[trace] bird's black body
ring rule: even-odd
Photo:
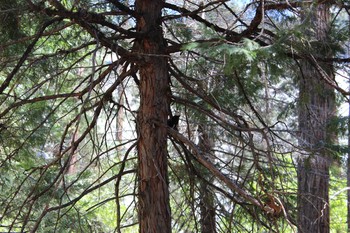
[[[174,115],[174,116],[167,120],[167,124],[169,127],[177,130],[177,128],[179,121],[180,115]]]

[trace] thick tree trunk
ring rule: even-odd
[[[167,167],[167,120],[169,105],[169,82],[166,58],[164,54],[165,47],[161,25],[161,10],[164,2],[160,0],[137,0],[135,7],[139,16],[137,19],[137,31],[145,34],[143,39],[136,41],[135,48],[141,59],[139,63],[140,85],[140,106],[137,119],[138,141],[137,147],[139,163],[138,167],[139,177],[139,225],[140,233],[171,233],[171,227]]]
[[[321,155],[314,155],[299,162],[298,169],[298,225],[300,232],[305,233],[311,232],[318,233],[329,233],[329,201],[328,194],[329,184],[329,161]]]
[[[334,91],[322,78],[316,68],[305,60],[301,65],[301,73],[299,92],[299,102],[300,100],[299,113],[300,145],[304,150],[305,153],[301,155],[298,165],[298,225],[300,232],[307,233],[327,233],[330,231],[329,224],[329,177],[330,156],[326,146],[334,143],[335,137],[335,133],[328,127],[330,121],[335,115],[335,95]],[[310,19],[313,31],[307,32],[312,38],[317,39],[318,45],[313,48],[318,56],[330,56],[326,45],[327,39],[329,16],[329,6],[325,4],[319,4],[312,10]],[[319,64],[327,74],[329,78],[334,79],[331,64]]]

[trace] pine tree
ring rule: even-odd
[[[331,63],[325,63],[319,64],[314,60],[314,56],[323,57],[331,57],[332,54],[327,45],[330,22],[329,9],[330,5],[326,3],[312,5],[310,11],[305,9],[306,13],[305,17],[311,25],[312,30],[305,32],[310,36],[310,40],[315,40],[310,54],[306,56],[300,65],[299,92],[299,129],[300,135],[299,144],[303,148],[298,164],[298,225],[300,232],[330,232],[329,205],[329,170],[331,163],[332,155],[327,146],[335,144],[336,135],[334,131],[329,125],[336,112],[334,89],[326,83],[325,78],[334,80],[333,67]]]

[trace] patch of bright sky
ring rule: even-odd
[[[349,74],[344,70],[339,70],[336,75],[335,77],[336,81],[340,88],[347,90],[350,88],[350,86],[348,78]],[[345,97],[344,100],[344,101],[340,106],[338,110],[338,114],[341,116],[348,116],[349,114],[349,103],[345,101]]]

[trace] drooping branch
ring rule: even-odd
[[[103,81],[102,80],[106,78],[115,67],[119,65],[118,61],[112,63],[109,67],[100,74],[98,78],[91,83],[90,86],[85,87],[84,89],[78,92],[75,92],[78,87],[73,90],[72,92],[68,93],[64,93],[51,95],[41,96],[30,99],[25,99],[14,103],[10,105],[10,106],[0,113],[0,118],[4,117],[7,113],[16,108],[22,106],[26,104],[36,103],[38,102],[51,100],[60,99],[65,99],[74,97],[75,98],[80,98],[85,94],[89,92],[90,88],[93,88]],[[121,75],[123,78],[135,72],[133,69],[129,71],[122,74]],[[119,82],[117,85],[119,85],[120,81]]]
[[[0,88],[0,94],[2,94],[4,90],[8,87],[11,81],[16,74],[20,69],[24,63],[27,59],[29,55],[32,51],[37,42],[41,37],[47,27],[56,22],[62,20],[62,18],[60,17],[56,17],[44,23],[37,33],[36,36],[32,42],[27,48],[18,62],[14,68],[1,85]]]
[[[51,17],[58,16],[63,18],[68,19],[77,24],[86,30],[93,38],[97,38],[102,45],[108,48],[112,51],[116,53],[120,56],[133,60],[137,59],[138,57],[122,47],[113,39],[108,38],[105,33],[100,30],[96,25],[109,28],[116,32],[118,32],[126,38],[142,38],[144,35],[144,33],[130,31],[116,25],[107,21],[103,15],[104,14],[100,14],[80,9],[76,12],[69,11],[59,2],[54,0],[50,1],[57,9],[48,8],[44,8],[35,4],[28,0],[30,6],[33,11],[38,12],[43,12],[47,15]]]
[[[133,10],[132,10],[128,7],[121,3],[120,1],[116,0],[108,0],[108,2],[109,2],[115,6],[115,7],[119,9],[123,12],[132,16],[135,18],[141,17]]]
[[[75,204],[81,199],[87,195],[87,194],[92,192],[101,187],[117,179],[119,179],[124,175],[137,172],[136,171],[136,169],[129,169],[131,170],[122,171],[115,175],[94,186],[90,187],[90,188],[85,190],[77,197],[73,199],[66,203],[62,204],[58,206],[48,207],[43,211],[41,215],[36,221],[36,223],[33,228],[31,232],[35,232],[44,217],[49,212],[65,208],[69,206],[71,206]]]
[[[183,143],[187,145],[190,149],[198,162],[204,166],[206,168],[216,177],[224,183],[234,192],[238,194],[242,198],[258,208],[263,209],[264,207],[262,203],[248,192],[240,187],[230,179],[226,176],[218,169],[216,168],[214,164],[209,161],[203,153],[194,143],[175,130],[168,128],[168,133],[173,137]]]

